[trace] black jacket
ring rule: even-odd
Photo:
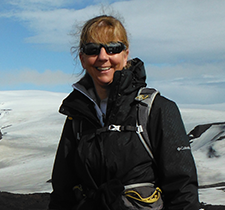
[[[74,90],[63,102],[60,108],[60,112],[68,116],[66,120],[56,156],[52,177],[53,190],[49,207],[51,209],[70,209],[79,202],[75,199],[73,187],[81,183],[85,188],[92,189],[96,192],[103,191],[107,194],[105,190],[110,182],[114,183],[115,191],[119,193],[123,190],[123,186],[129,184],[150,182],[155,183],[162,189],[164,197],[164,204],[167,209],[176,209],[193,210],[198,209],[198,189],[196,170],[189,143],[178,108],[175,103],[159,95],[155,98],[149,119],[148,126],[148,130],[153,149],[153,153],[156,160],[156,165],[155,165],[142,145],[136,133],[131,131],[123,132],[105,132],[100,129],[103,127],[107,127],[112,124],[117,125],[128,125],[135,126],[137,115],[135,98],[140,87],[146,86],[145,81],[146,78],[143,63],[138,59],[134,59],[130,68],[115,72],[110,94],[108,100],[106,116],[103,115],[97,105],[99,100],[93,96],[97,94],[90,94],[93,90],[93,83],[88,73],[76,84]],[[115,199],[111,194],[110,198]],[[113,202],[111,199],[106,202]]]

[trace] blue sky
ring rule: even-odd
[[[75,29],[74,25],[80,25],[86,20],[102,13],[103,7],[107,14],[112,14],[121,18],[128,32],[130,40],[130,58],[139,57],[145,62],[148,86],[157,88],[162,94],[180,104],[202,104],[225,103],[225,15],[224,11],[225,1],[219,0],[210,1],[190,0],[134,0],[118,1],[114,0],[108,1],[94,0],[0,0],[0,7],[0,81],[0,90],[44,90],[69,93],[72,89],[71,85],[79,79],[77,75],[82,69],[74,60],[70,53],[70,47],[78,40],[70,35]]]

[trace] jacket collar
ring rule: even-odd
[[[114,78],[112,84],[111,92],[115,94],[115,88],[127,94],[136,90],[140,88],[141,87],[146,86],[145,79],[146,81],[146,76],[145,71],[144,64],[139,58],[135,58],[127,62],[131,63],[129,68],[124,68],[123,70],[119,70],[114,73]],[[81,80],[74,84],[73,85],[74,89],[80,90],[82,92],[87,96],[91,97],[93,100],[97,102],[97,100],[96,93],[94,89],[94,85],[91,77],[87,72]]]
[[[140,89],[140,87],[146,86],[145,79],[146,81],[146,75],[145,71],[144,64],[140,59],[136,58],[129,61],[128,62],[130,63],[130,67],[128,68],[124,68],[124,69],[120,71],[116,71],[114,74],[114,78],[112,83],[112,87],[111,88],[112,92],[115,92],[116,87],[118,86],[120,92],[124,94],[129,94],[134,91]]]

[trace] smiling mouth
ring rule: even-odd
[[[95,68],[99,71],[105,71],[110,69],[112,67],[97,67]]]

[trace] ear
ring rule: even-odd
[[[126,49],[124,52],[124,68],[127,64],[128,57],[129,55],[129,49]]]
[[[84,56],[86,56],[82,53],[79,53],[79,56],[83,69],[86,69],[85,60]]]

